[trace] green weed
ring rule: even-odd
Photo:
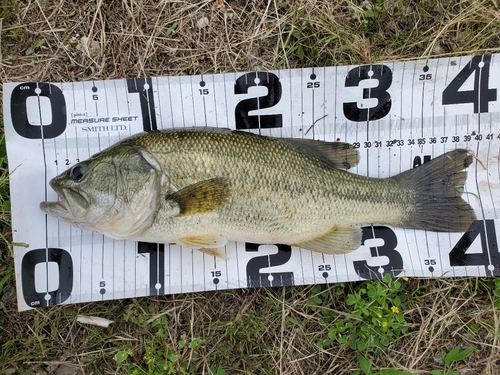
[[[261,335],[264,332],[269,328],[261,323],[261,319],[252,311],[249,316],[241,317],[236,317],[230,322],[228,324],[226,328],[226,333],[233,344],[244,342],[253,345]]]
[[[414,375],[416,374],[394,369],[383,369],[376,371],[372,369],[373,364],[373,360],[365,358],[361,353],[357,353],[357,358],[360,365],[361,370],[357,370],[351,375],[362,375],[360,374],[369,375]]]
[[[453,363],[461,361],[468,357],[476,348],[472,347],[462,350],[460,345],[458,345],[447,353],[444,349],[441,349],[441,355],[444,362],[445,368],[444,370],[432,370],[429,372],[433,375],[460,375],[460,372],[452,370]]]
[[[220,365],[216,368],[218,369],[212,369],[212,367],[209,371],[209,375],[225,375],[226,373],[224,369]]]
[[[166,330],[169,324],[167,317],[163,315],[144,327],[149,337],[145,338],[141,352],[137,354],[131,347],[123,347],[115,354],[114,359],[119,368],[129,374],[134,375],[163,375],[186,374],[196,374],[196,368],[192,362],[198,357],[197,350],[201,349],[203,345],[203,340],[199,338],[188,339],[184,338],[178,341],[176,345],[168,341],[166,335]],[[125,319],[143,324],[147,321],[147,317],[143,315],[134,314],[130,308],[125,313]]]
[[[497,278],[493,280],[495,287],[495,288],[493,292],[494,296],[497,297],[494,301],[494,304],[495,308],[500,309],[500,278]]]
[[[30,55],[37,51],[44,43],[45,45],[45,39],[41,39],[39,40],[38,40],[31,46],[27,49],[25,53],[26,55]]]
[[[403,282],[399,279],[392,279],[389,273],[380,280],[362,284],[358,290],[349,294],[346,299],[346,314],[337,314],[333,323],[329,328],[328,338],[317,343],[320,347],[328,347],[335,341],[354,350],[380,352],[384,351],[389,345],[397,340],[408,331],[409,326],[406,322],[403,313],[407,307],[407,299],[403,292]],[[321,304],[321,294],[316,294],[307,302],[312,306]],[[333,314],[327,310],[323,313]],[[342,294],[339,289],[336,294]]]

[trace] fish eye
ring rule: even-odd
[[[83,164],[78,164],[71,168],[70,174],[71,178],[75,181],[78,181],[83,177],[87,170],[87,167]]]

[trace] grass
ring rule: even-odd
[[[64,306],[17,313],[10,229],[8,178],[3,136],[0,141],[0,224],[2,242],[0,260],[0,374],[313,374],[500,374],[500,280],[487,279],[389,279],[337,285],[222,291]],[[360,1],[300,0],[168,1],[130,0],[119,2],[54,1],[37,0],[26,2],[7,0],[0,5],[0,81],[72,81],[208,73],[366,63],[500,51],[500,7],[495,1],[404,1],[392,0]],[[103,317],[115,321],[107,329],[76,322],[79,315]]]

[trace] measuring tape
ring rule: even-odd
[[[25,82],[4,84],[5,129],[9,162],[15,263],[19,310],[62,304],[221,289],[342,282],[378,278],[387,272],[396,277],[500,276],[500,264],[497,233],[500,204],[500,79],[500,54],[407,62],[394,62],[368,65],[282,70],[277,71],[60,83]],[[351,172],[378,178],[388,177],[417,166],[454,148],[468,148],[478,157],[469,168],[464,197],[474,209],[478,218],[465,233],[435,233],[374,225],[363,227],[362,246],[352,253],[339,255],[322,254],[282,245],[263,245],[248,243],[229,243],[225,249],[227,261],[176,244],[156,244],[113,240],[95,232],[85,231],[44,215],[39,209],[39,202],[57,200],[57,195],[48,185],[49,180],[71,166],[124,138],[138,132],[191,126],[213,126],[238,129],[275,137],[290,137],[349,142],[360,150],[361,161]]]

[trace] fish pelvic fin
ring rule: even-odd
[[[361,246],[362,236],[362,232],[361,228],[352,226],[335,226],[327,233],[319,237],[306,241],[295,244],[295,246],[298,246],[304,249],[327,254],[344,254],[356,250]]]
[[[351,144],[342,142],[329,142],[317,140],[294,138],[283,138],[278,140],[294,147],[295,147],[304,153],[311,156],[322,159],[326,163],[335,168],[348,169],[357,165],[360,159],[358,151]]]
[[[180,245],[186,246],[195,249],[199,250],[207,254],[218,257],[224,259],[228,259],[224,253],[223,253],[221,248],[225,246],[227,242],[225,238],[219,235],[201,235],[199,236],[192,236],[180,238],[177,242]]]
[[[218,248],[199,248],[198,250],[208,255],[217,257],[225,260],[229,259],[222,251],[222,249]]]
[[[165,199],[172,216],[180,216],[191,215],[215,211],[226,202],[230,194],[230,185],[226,178],[218,177],[212,179],[201,181],[185,187],[174,193],[168,195]]]
[[[473,208],[461,196],[464,191],[464,186],[468,172],[462,171],[472,163],[473,155],[470,151],[463,149],[455,149],[417,167],[391,178],[399,181],[414,193],[414,201],[404,218],[400,226],[404,228],[444,232],[465,232],[476,218]]]

